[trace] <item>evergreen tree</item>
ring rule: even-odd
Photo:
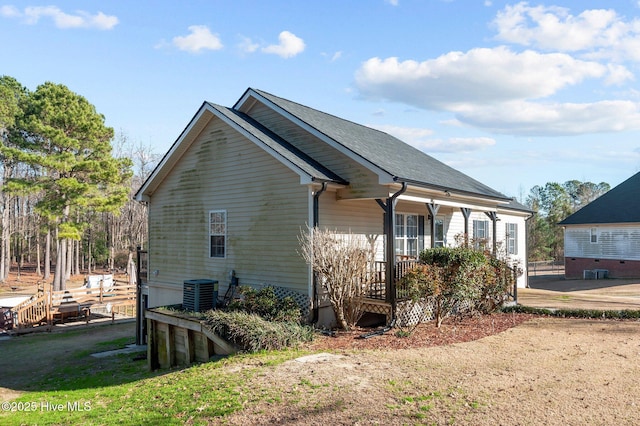
[[[83,97],[73,92],[63,85],[47,82],[31,93],[25,105],[24,114],[16,125],[21,129],[21,142],[15,146],[3,145],[2,152],[33,168],[34,174],[10,179],[5,183],[7,190],[14,193],[36,193],[40,195],[35,209],[53,225],[57,244],[54,290],[60,290],[66,287],[67,248],[69,240],[80,240],[85,224],[77,219],[86,216],[80,213],[87,211],[106,212],[117,212],[128,199],[130,179],[132,175],[130,159],[113,157],[111,141],[114,133],[112,128],[105,126],[104,117]]]
[[[16,121],[21,117],[23,103],[28,94],[27,90],[14,78],[7,76],[0,76],[0,146],[11,146],[15,138],[11,136],[17,134]],[[0,151],[0,168],[2,169],[0,185],[1,232],[0,251],[0,282],[4,282],[8,276],[11,262],[10,241],[11,235],[10,222],[10,207],[12,195],[5,191],[4,185],[6,181],[12,177],[14,173],[15,159],[10,155]]]

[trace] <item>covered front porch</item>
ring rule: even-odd
[[[408,294],[398,284],[402,277],[411,269],[417,265],[420,252],[425,249],[466,244],[472,244],[497,256],[502,243],[498,239],[503,238],[507,240],[511,237],[512,241],[505,241],[504,253],[517,253],[517,235],[499,231],[498,205],[508,205],[508,200],[484,199],[457,194],[453,196],[447,191],[427,193],[403,183],[395,193],[390,193],[387,199],[374,199],[383,211],[384,240],[381,248],[378,252],[378,260],[374,262],[373,280],[363,302],[363,311],[371,313],[384,315],[388,325],[393,319],[401,320],[400,316],[409,321],[417,319],[407,315],[405,306],[411,306],[408,300]],[[513,218],[502,214],[506,230]],[[517,285],[515,283],[511,297],[517,297]],[[414,313],[414,317],[424,318],[424,313]],[[508,280],[515,279],[515,270],[512,275]]]

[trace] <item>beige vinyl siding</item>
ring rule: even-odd
[[[216,118],[211,121],[152,196],[149,206],[150,303],[153,307],[158,302],[167,303],[168,288],[181,288],[184,280],[204,278],[219,280],[221,292],[226,288],[231,270],[235,270],[241,284],[255,285],[268,284],[283,286],[308,293],[308,268],[297,252],[299,228],[309,221],[309,189],[300,183],[300,177],[259,147]],[[210,258],[208,222],[210,210],[226,210],[227,218],[226,258]],[[174,292],[174,303],[181,303],[182,291]]]
[[[461,212],[459,208],[455,208],[451,210],[451,214],[447,216],[448,223],[445,222],[445,245],[449,247],[453,247],[457,245],[456,238],[464,235],[464,217]],[[469,232],[471,232],[472,223],[470,220],[469,225]]]
[[[315,136],[285,118],[276,112],[257,101],[247,114],[321,164],[350,182],[350,187],[338,191],[339,198],[358,198],[387,197],[388,195],[386,187],[380,187],[377,175],[320,140]]]
[[[373,200],[337,200],[335,192],[328,192],[320,196],[319,211],[319,227],[346,233],[356,234],[369,241],[374,241],[376,253],[376,260],[384,260],[384,254],[383,209]]]
[[[567,226],[565,230],[565,257],[577,257],[596,258],[620,260],[640,260],[640,224],[632,224],[628,225],[614,224],[615,225],[581,226]],[[597,232],[598,238],[596,243],[591,243],[590,239],[592,226],[597,228]]]

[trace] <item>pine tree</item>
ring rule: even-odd
[[[46,82],[31,93],[25,106],[24,115],[18,123],[20,143],[13,146],[4,145],[1,150],[34,170],[29,176],[9,179],[5,184],[7,190],[16,193],[35,193],[40,196],[36,206],[37,212],[52,224],[57,246],[54,281],[54,290],[63,290],[66,286],[67,249],[69,240],[80,240],[85,224],[77,219],[85,216],[79,213],[90,211],[101,212],[117,212],[128,199],[132,165],[130,159],[112,157],[111,141],[114,134],[113,129],[106,126],[104,117],[83,97],[73,92],[63,85]]]

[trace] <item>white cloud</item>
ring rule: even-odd
[[[454,137],[456,138],[442,139],[434,139],[426,140],[419,144],[410,144],[427,153],[464,153],[476,151],[484,149],[488,147],[494,146],[496,142],[493,138],[482,137],[472,138],[468,138]]]
[[[398,6],[399,2],[399,0],[385,0],[385,2],[393,6]]]
[[[463,123],[498,133],[507,134],[550,136],[588,134],[592,133],[615,132],[640,129],[640,103],[620,100],[586,103],[558,103],[542,104],[518,101],[506,103],[500,105],[474,109],[457,114],[457,118]]]
[[[634,89],[628,87],[617,94],[606,91],[610,85],[622,86],[636,79],[628,61],[640,61],[640,19],[629,20],[618,16],[614,10],[587,10],[573,16],[566,8],[551,6],[531,6],[523,2],[501,9],[493,22],[500,40],[516,45],[527,46],[525,51],[516,51],[514,47],[475,48],[465,52],[450,52],[425,61],[372,58],[365,61],[355,73],[355,82],[361,96],[367,99],[392,101],[425,109],[453,112],[453,116],[445,123],[454,126],[471,126],[502,134],[555,136],[640,130],[640,103]],[[465,141],[441,141],[424,138],[418,141],[430,149],[464,149]],[[568,102],[562,97],[570,93],[568,88],[576,88],[586,97],[601,96],[602,101]]]
[[[625,58],[640,61],[640,53],[637,48],[640,44],[640,19],[626,20],[611,9],[598,9],[586,10],[577,15],[570,14],[569,9],[555,6],[530,6],[524,2],[508,6],[498,13],[493,23],[497,31],[496,38],[506,42],[548,50],[571,52],[578,52],[592,57]]]
[[[179,49],[193,53],[197,53],[203,50],[219,50],[224,47],[217,34],[212,34],[207,26],[199,25],[193,25],[188,27],[190,34],[185,36],[177,36],[173,38],[172,43]]]
[[[263,53],[275,54],[286,59],[295,56],[304,51],[305,47],[305,44],[303,40],[292,33],[288,31],[282,31],[279,35],[279,44],[275,45],[270,45],[262,49]]]
[[[477,48],[466,53],[451,52],[437,58],[420,62],[412,60],[400,61],[396,58],[370,58],[356,71],[356,84],[362,94],[367,97],[398,101],[423,108],[461,111],[478,104],[491,104],[513,100],[536,99],[547,97],[568,86],[575,85],[587,78],[604,77],[609,71],[607,67],[596,62],[577,60],[566,54],[558,53],[542,54],[532,51],[516,53],[504,47],[490,48]],[[616,69],[616,76],[623,76],[622,70]]]
[[[3,5],[5,6],[0,6],[0,16],[6,17],[9,18],[19,17],[21,15],[19,11],[15,6],[11,5]]]
[[[256,51],[261,46],[257,43],[254,43],[251,39],[247,37],[241,36],[241,41],[238,45],[239,50],[244,53],[252,53]]]
[[[463,138],[435,139],[431,138],[434,132],[430,129],[403,127],[388,125],[368,125],[368,126],[390,134],[407,143],[425,152],[430,153],[439,152],[443,153],[460,152],[469,152],[478,150],[495,145],[495,139],[483,137],[471,138]]]
[[[48,6],[26,7],[22,12],[14,6],[9,5],[0,7],[0,15],[9,18],[22,18],[27,24],[34,25],[38,23],[40,19],[46,17],[51,19],[56,27],[61,29],[78,28],[93,28],[101,30],[109,30],[116,26],[119,21],[117,17],[112,15],[107,15],[102,12],[95,14],[91,14],[84,11],[77,11],[73,14],[66,13],[55,6]]]
[[[330,62],[334,62],[338,60],[342,57],[343,52],[341,51],[336,51],[336,52],[332,54],[324,52],[321,53],[321,57],[322,56],[329,59]]]
[[[422,128],[415,128],[403,127],[388,125],[366,125],[369,127],[376,129],[394,136],[402,140],[411,144],[419,144],[423,142],[425,138],[430,136],[433,134],[433,130]]]

